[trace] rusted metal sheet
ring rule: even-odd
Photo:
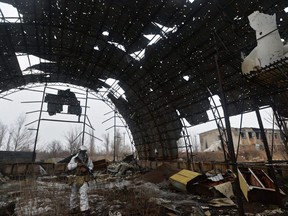
[[[184,169],[179,172],[171,176],[169,179],[172,185],[177,189],[181,191],[184,191],[191,192],[193,185],[194,184],[198,182],[206,179],[206,176],[200,173],[195,172],[188,170]]]
[[[35,174],[37,175],[40,174],[40,166],[39,164],[27,163],[16,163],[14,164],[6,164],[2,165],[1,171],[4,175],[11,176],[23,176]]]
[[[32,156],[33,152],[14,151],[13,151],[0,151],[0,161],[1,165],[3,163],[11,164],[12,163],[31,163],[32,161]]]
[[[25,176],[26,174],[27,169],[29,165],[24,163],[25,164],[14,164],[12,172],[13,177],[14,176]]]
[[[55,175],[60,174],[62,174],[66,172],[67,168],[67,164],[65,163],[58,163],[54,165],[54,171]]]
[[[55,173],[54,168],[55,164],[53,163],[44,163],[40,165],[44,168],[45,172],[46,170],[47,175],[54,175]]]
[[[94,168],[92,169],[97,170],[104,170],[102,169],[106,170],[107,168],[107,161],[105,159],[101,160],[93,161]]]
[[[11,175],[13,168],[13,164],[6,164],[1,166],[1,170],[2,174],[7,176],[10,175]]]
[[[274,182],[272,180],[263,170],[256,169],[250,168],[239,168],[238,171],[240,186],[244,196],[248,202],[260,202],[266,204],[278,204],[279,200],[278,198],[279,196],[275,190]],[[285,193],[284,192],[280,190],[281,195],[285,195]]]

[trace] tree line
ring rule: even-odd
[[[25,126],[26,116],[23,114],[17,117],[15,122],[10,125],[5,125],[0,120],[0,149],[7,151],[33,151],[35,140],[35,134]],[[125,144],[125,134],[123,137],[119,130],[116,130],[115,136],[111,137],[109,133],[103,134],[102,137],[102,142],[96,140],[94,134],[94,130],[90,129],[88,133],[90,135],[85,135],[85,144],[89,150],[91,157],[97,157],[97,155],[101,155],[103,157],[112,159],[115,150],[116,159],[118,160],[121,157],[126,155],[131,154],[131,150],[129,146]],[[45,144],[41,143],[40,146],[37,142],[37,147],[42,146],[39,148],[37,148],[37,154],[42,158],[54,158],[65,157],[68,155],[75,153],[82,144],[82,132],[80,128],[76,127],[62,135],[64,138],[62,141],[58,140],[54,140],[49,142]],[[41,142],[41,137],[37,140]]]

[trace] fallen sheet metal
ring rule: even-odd
[[[279,196],[275,190],[274,182],[272,180],[263,170],[248,168],[239,168],[238,171],[240,186],[244,196],[248,202],[260,202],[266,204],[278,204],[279,200],[278,198]],[[281,195],[285,195],[285,193],[284,192],[280,190]]]
[[[191,191],[193,184],[206,179],[208,178],[204,175],[200,173],[195,172],[188,170],[184,169],[179,172],[171,176],[169,179],[172,185],[177,189],[181,191],[184,191],[191,192]]]
[[[215,185],[214,188],[226,197],[229,198],[233,198],[234,196],[232,185],[232,183],[230,182],[226,182],[218,185]]]

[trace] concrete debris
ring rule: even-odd
[[[205,216],[211,216],[212,215],[210,211],[208,210],[204,212]]]
[[[277,215],[282,214],[285,212],[283,211],[279,208],[278,209],[268,210],[263,211],[265,212],[260,213],[256,213],[255,216],[262,216]]]
[[[10,202],[12,203],[0,203],[0,214],[1,216],[5,216],[14,215],[15,209],[15,202]]]
[[[6,183],[9,179],[9,177],[5,176],[0,172],[0,184]]]
[[[218,151],[222,150],[221,141],[215,141],[215,142],[211,144],[209,148],[205,149],[204,152],[211,152]]]
[[[112,212],[114,211],[109,211],[109,216],[122,216],[121,212],[117,211]]]
[[[107,215],[115,216],[130,215],[145,211],[149,211],[150,215],[197,215],[201,216],[224,215],[229,215],[233,216],[237,215],[237,209],[233,201],[234,196],[232,184],[235,179],[232,171],[228,170],[222,174],[218,169],[214,169],[204,174],[191,171],[176,170],[169,165],[163,164],[152,170],[145,173],[141,172],[140,168],[132,162],[131,163],[122,161],[121,163],[114,163],[109,165],[109,170],[104,172],[97,172],[97,180],[89,182],[91,207],[91,215],[102,215],[103,211]],[[55,175],[51,176],[40,176],[32,183],[28,183],[29,192],[36,192],[36,196],[27,197],[22,185],[26,185],[29,179],[23,179],[21,183],[17,180],[7,180],[7,184],[0,184],[0,189],[2,200],[16,200],[15,212],[19,215],[58,215],[54,210],[64,211],[53,205],[59,204],[64,207],[66,200],[62,197],[67,197],[68,186],[60,176]],[[266,205],[257,206],[257,211],[252,209],[256,204],[245,203],[250,205],[248,208],[252,215],[246,214],[246,216],[283,215],[288,211],[285,209],[271,209],[276,207]],[[53,202],[56,193],[60,198],[57,202]],[[172,183],[171,179],[176,182]]]
[[[112,164],[107,167],[107,171],[114,174],[119,176],[127,174],[129,174],[129,172],[134,172],[140,169],[139,168],[137,165],[124,162],[120,162],[122,163]]]
[[[210,180],[215,182],[220,181],[224,179],[223,175],[220,173],[217,174],[213,176],[207,178],[210,179]]]
[[[153,202],[159,204],[157,205],[165,204],[169,204],[173,201],[169,200],[168,200],[161,198],[151,197],[149,200],[149,202]]]
[[[109,165],[107,165],[107,170],[108,172],[118,176],[126,175],[134,173],[141,170],[140,166],[138,165],[136,160],[135,159],[133,155],[128,155],[130,156],[126,156],[121,162],[117,163],[113,163]]]
[[[215,207],[225,207],[223,206],[228,207],[235,206],[235,204],[231,199],[227,198],[215,198],[217,199],[213,199],[209,201],[209,205]]]

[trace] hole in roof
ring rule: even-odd
[[[23,16],[22,14],[18,13],[17,9],[11,5],[9,4],[4,3],[0,3],[0,8],[2,13],[0,13],[2,22],[3,21],[6,22],[20,23],[20,18],[24,17]]]
[[[160,36],[162,35],[156,34],[158,35],[151,34],[147,35],[142,35],[149,40],[151,41],[147,44],[149,45],[157,43],[162,37]]]
[[[187,3],[192,3],[196,0],[186,0]]]
[[[95,46],[94,49],[94,50],[98,50],[99,51],[100,50],[99,46]]]
[[[153,23],[153,24],[162,29],[160,30],[164,33],[169,33],[170,32],[175,33],[177,30],[178,29],[176,25],[175,25],[172,27],[167,27],[158,23],[154,22]]]
[[[28,67],[30,67],[37,64],[44,63],[51,63],[51,61],[46,60],[33,55],[28,55],[25,53],[15,53],[16,56],[21,70],[23,75],[32,74],[30,73],[36,74],[43,73],[43,72],[37,69],[31,69]]]
[[[190,77],[188,75],[184,75],[186,76],[183,76],[183,79],[187,81],[189,81]]]
[[[118,80],[111,78],[109,78],[105,80],[105,83],[109,85],[111,87],[108,89],[104,87],[101,88],[99,92],[104,92],[104,95],[101,96],[104,96],[106,94],[110,93],[108,92],[113,93],[111,94],[115,96],[114,97],[118,99],[118,98],[122,97],[123,98],[127,101],[125,94],[125,92],[119,84],[118,85],[119,81]]]
[[[284,10],[287,14],[288,12],[288,7],[284,8]]]
[[[104,31],[103,30],[102,35],[107,36],[109,36],[109,32],[108,31]]]
[[[218,95],[214,95],[210,97],[208,97],[209,103],[210,101],[210,106],[214,108],[213,109],[216,109],[216,107],[218,111],[220,116],[217,117],[222,117],[224,116],[223,111],[221,104],[220,97]],[[206,111],[206,112],[208,116],[209,120],[211,120],[215,119],[213,114],[212,109],[210,109]]]
[[[114,42],[108,41],[108,43],[113,45],[119,49],[125,52],[126,52],[126,50],[124,46],[118,43]]]
[[[143,57],[144,59],[145,53],[145,49],[142,49],[144,50],[137,51],[133,53],[129,54],[130,56],[136,60],[140,61]]]
[[[243,18],[237,15],[238,16],[234,17],[234,20],[241,20]]]

